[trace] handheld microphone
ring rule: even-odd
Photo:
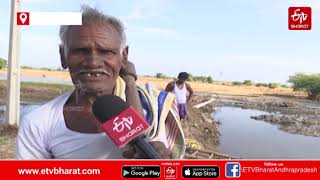
[[[102,128],[115,144],[116,146],[120,148],[124,146],[130,142],[135,145],[145,154],[147,158],[152,159],[161,159],[160,155],[156,152],[152,146],[147,142],[141,134],[149,128],[149,125],[140,114],[119,97],[112,95],[107,95],[105,96],[97,97],[92,107],[93,112],[96,118],[100,121]]]

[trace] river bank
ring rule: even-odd
[[[305,99],[306,95],[300,92],[294,92],[289,88],[277,88],[273,89],[264,87],[246,86],[234,86],[228,83],[222,82],[210,84],[205,83],[191,82],[191,86],[195,90],[196,94],[189,107],[190,113],[187,119],[182,121],[182,124],[188,145],[194,148],[216,151],[219,144],[220,137],[219,126],[221,122],[213,119],[214,112],[225,106],[238,107],[246,109],[255,109],[265,111],[272,114],[253,116],[252,119],[263,121],[274,124],[284,131],[295,134],[300,134],[308,136],[320,136],[319,120],[320,110],[319,112],[320,103],[316,101],[312,101]],[[66,84],[38,83],[32,82],[21,82],[21,101],[28,103],[32,102],[41,103],[46,102],[55,97],[73,89],[72,85]],[[16,128],[1,125],[0,133],[0,158],[14,158]],[[139,76],[138,81],[138,85],[147,82],[152,82],[158,89],[163,89],[167,83],[171,81],[170,79],[159,79],[151,77],[147,77]],[[0,105],[5,105],[6,89],[6,82],[0,80]],[[211,99],[214,101],[200,108],[194,108],[194,106]],[[40,75],[47,77],[54,77],[54,72],[49,72],[43,71]],[[68,74],[65,72],[60,72],[59,77],[65,78]],[[4,115],[4,110],[0,109],[0,117]],[[39,73],[29,72],[28,73],[39,76]]]
[[[256,116],[250,117],[255,120],[264,121],[276,125],[279,129],[289,133],[296,134],[302,134],[300,135],[319,137],[320,135],[320,101],[312,101],[305,98],[299,97],[289,97],[267,96],[245,96],[247,97],[239,96],[221,96],[221,102],[217,105],[221,106],[225,106],[238,107],[245,109],[255,109],[265,111],[271,114],[267,114]]]

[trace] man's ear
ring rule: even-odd
[[[59,47],[59,51],[60,55],[61,65],[63,68],[63,69],[67,69],[68,67],[66,61],[65,51],[64,50],[63,45],[60,45]]]
[[[122,54],[123,58],[123,62],[127,62],[128,60],[129,46],[126,46],[123,51]]]

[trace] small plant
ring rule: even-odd
[[[256,85],[256,87],[268,87],[268,84],[264,83],[258,83],[254,85]]]
[[[280,86],[278,85],[280,84],[274,83],[269,83],[268,86],[270,89],[274,89]]]
[[[242,83],[237,81],[235,81],[231,83],[233,84],[231,85],[242,85]]]
[[[7,61],[5,59],[1,58],[0,59],[0,69],[6,68],[7,66]]]
[[[208,76],[207,79],[208,84],[209,83],[213,83],[213,80],[211,76]]]
[[[254,84],[253,83],[251,80],[244,80],[243,82],[243,86],[244,85],[250,86]]]

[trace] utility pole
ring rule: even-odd
[[[19,57],[20,59],[20,26],[17,26],[17,13],[20,8],[20,0],[12,0],[11,3],[10,30],[9,49],[8,58],[7,81],[7,94],[6,117],[6,123],[12,125],[19,125],[20,111],[20,62]]]

